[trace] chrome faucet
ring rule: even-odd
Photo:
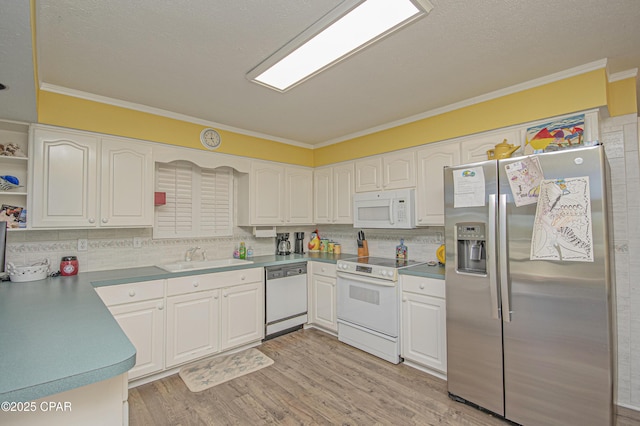
[[[192,258],[195,253],[199,250],[202,249],[199,246],[188,248],[185,254],[185,261],[189,262],[192,261]],[[206,254],[203,254],[203,255],[206,260]]]

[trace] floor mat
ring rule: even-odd
[[[274,361],[255,348],[252,348],[244,351],[226,356],[205,359],[183,367],[179,371],[180,376],[187,386],[193,392],[199,392],[219,384],[258,370],[273,364]]]

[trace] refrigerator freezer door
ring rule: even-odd
[[[539,160],[545,179],[589,176],[594,261],[530,260],[536,204],[515,207],[504,166],[519,159],[501,160],[498,165],[501,194],[507,194],[506,216],[508,263],[502,262],[501,268],[508,267],[512,317],[510,322],[503,322],[504,346],[505,417],[520,424],[571,425],[612,425],[613,408],[612,399],[612,363],[610,293],[605,193],[603,174],[604,159],[601,147],[597,147],[539,155]],[[567,217],[555,216],[555,220],[570,220],[571,206],[564,205]]]
[[[445,211],[446,277],[448,390],[451,394],[483,407],[500,415],[504,415],[503,392],[502,340],[502,323],[495,313],[496,301],[495,280],[492,288],[492,273],[497,269],[490,263],[496,261],[493,248],[495,235],[487,235],[487,274],[462,273],[458,271],[458,247],[456,224],[463,223],[485,224],[487,230],[495,229],[489,217],[489,211],[495,212],[495,205],[490,205],[490,200],[496,201],[497,187],[497,162],[492,161],[445,169]],[[453,175],[454,171],[459,173],[470,167],[482,167],[485,180],[485,205],[477,207],[464,207],[454,208],[454,190]]]

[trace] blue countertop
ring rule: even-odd
[[[6,282],[0,283],[0,382],[0,401],[29,401],[104,380],[126,372],[135,365],[136,351],[94,289],[96,287],[170,278],[307,261],[334,263],[341,259],[354,258],[353,254],[336,254],[308,253],[303,255],[292,254],[287,256],[268,255],[253,257],[253,263],[212,269],[171,273],[154,266],[82,273],[71,277],[58,277],[29,282]],[[421,265],[401,270],[403,274],[444,279],[444,268]]]
[[[311,253],[303,255],[276,256],[272,255],[255,257],[252,264],[187,272],[169,273],[155,266],[83,273],[70,277],[58,277],[29,282],[0,282],[0,401],[29,401],[101,381],[126,372],[135,365],[136,353],[135,349],[95,291],[95,287],[169,278],[191,275],[259,267],[310,260],[314,261],[334,263],[338,260],[355,256],[351,254],[334,255],[330,254]]]
[[[440,279],[444,280],[445,274],[445,269],[444,265],[440,264],[434,266],[430,266],[426,264],[422,264],[411,267],[402,269],[398,272],[402,275],[411,275],[429,278]]]

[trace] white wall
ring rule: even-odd
[[[638,145],[638,118],[635,114],[601,120],[601,139],[605,146],[611,169],[613,232],[615,255],[615,269],[617,315],[618,367],[617,400],[619,405],[640,410],[640,170],[640,165]]]

